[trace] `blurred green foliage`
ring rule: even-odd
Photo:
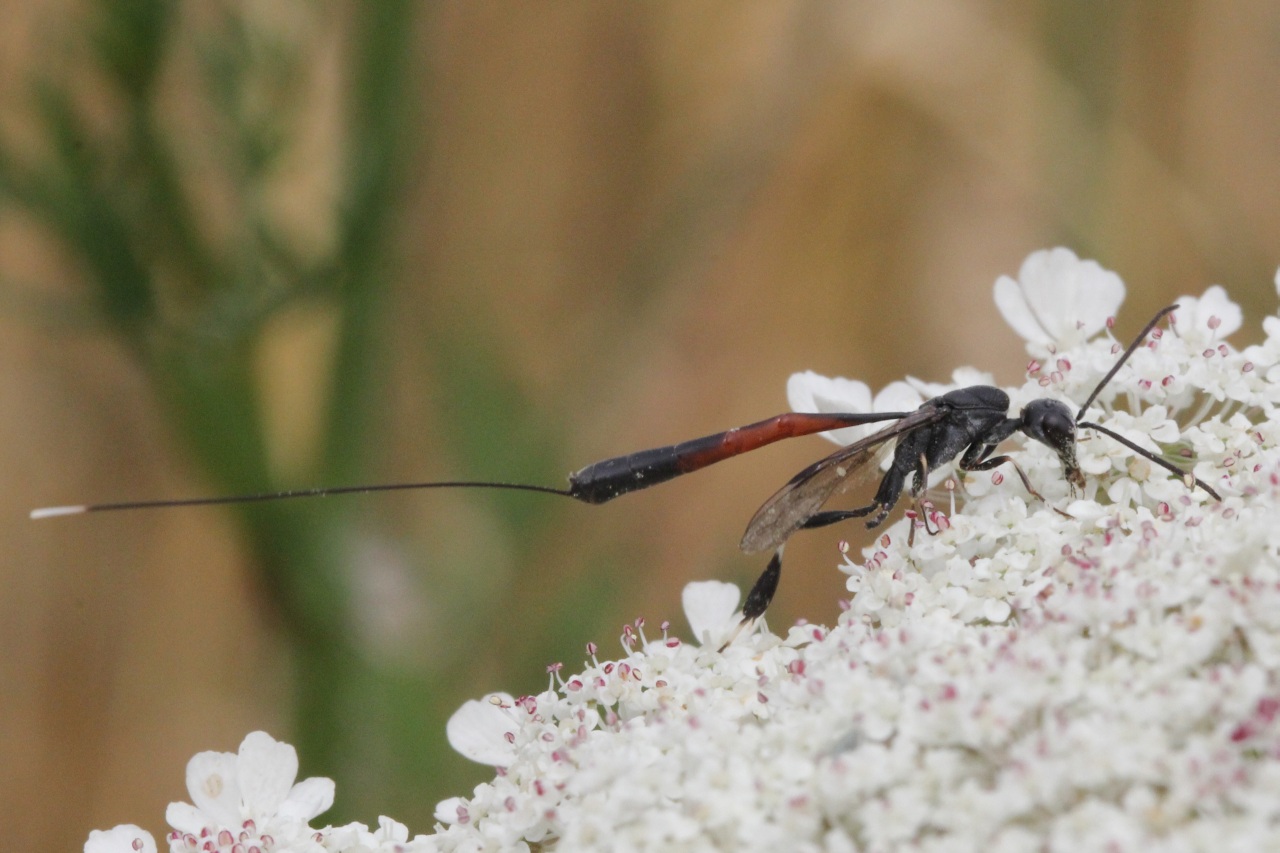
[[[394,276],[393,236],[409,163],[423,143],[408,136],[418,74],[413,47],[417,3],[391,0],[349,6],[341,74],[346,91],[339,118],[340,154],[324,248],[299,250],[267,202],[281,162],[297,144],[301,70],[314,58],[301,54],[308,46],[257,25],[252,6],[175,4],[164,0],[97,0],[82,66],[42,76],[31,85],[41,142],[28,151],[10,139],[0,147],[0,200],[39,221],[80,264],[92,300],[91,312],[136,358],[173,425],[215,490],[231,494],[282,489],[272,470],[257,360],[265,325],[284,309],[302,302],[324,305],[338,320],[320,441],[306,476],[319,483],[358,481],[377,442],[382,391],[379,375],[390,279]],[[432,803],[448,790],[437,776],[439,738],[423,738],[422,731],[442,729],[448,709],[432,703],[433,681],[451,668],[435,660],[432,673],[395,671],[371,661],[358,649],[347,573],[360,507],[349,501],[320,501],[304,507],[278,504],[243,507],[237,513],[272,609],[284,627],[296,667],[295,742],[307,773],[363,780],[343,793],[334,821],[374,809],[412,814],[425,824]],[[211,163],[190,154],[165,122],[173,111],[164,85],[180,46],[197,57],[199,89],[182,97],[209,132]],[[227,207],[219,218],[202,196],[212,185]],[[200,28],[180,27],[182,16],[212,15]],[[85,78],[93,79],[93,104],[85,98]],[[373,761],[376,774],[355,767]]]

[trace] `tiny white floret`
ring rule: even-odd
[[[703,646],[716,647],[725,641],[736,626],[735,614],[741,595],[740,589],[734,584],[717,581],[703,581],[687,583],[682,592],[682,604],[686,618],[690,625],[695,640]]]
[[[123,824],[108,830],[92,830],[84,846],[84,853],[157,853],[156,842],[150,833],[133,824]]]
[[[1219,285],[1213,285],[1200,297],[1182,296],[1177,300],[1178,308],[1174,313],[1174,325],[1178,335],[1193,343],[1207,344],[1223,340],[1242,326],[1242,309],[1229,298],[1224,288]]]
[[[514,760],[516,753],[510,736],[518,727],[508,711],[513,705],[514,697],[504,693],[492,693],[479,700],[468,700],[451,716],[446,725],[446,736],[453,749],[474,762],[501,767],[507,766]]]

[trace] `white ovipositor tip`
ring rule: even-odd
[[[87,512],[88,508],[84,505],[67,505],[69,506],[46,507],[33,510],[30,513],[30,518],[36,520],[45,518],[77,514]]]

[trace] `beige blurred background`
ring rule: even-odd
[[[496,404],[479,425],[499,447],[513,428],[545,432],[555,457],[511,473],[571,470],[601,458],[706,434],[784,411],[786,376],[804,368],[881,384],[908,374],[942,382],[961,364],[1016,382],[1027,358],[991,303],[991,285],[1037,248],[1064,244],[1118,272],[1131,289],[1118,326],[1127,335],[1170,299],[1221,282],[1246,309],[1245,343],[1276,304],[1273,276],[1280,261],[1280,7],[1268,2],[956,2],[430,3],[414,17],[404,200],[393,221],[377,441],[368,471],[374,479],[495,478],[505,471],[459,466],[460,453],[439,438],[480,393],[459,394],[482,376],[522,403],[518,414]],[[147,375],[111,333],[39,310],[46,300],[73,298],[86,286],[79,261],[19,206],[0,207],[0,521],[5,555],[0,560],[0,799],[11,849],[77,849],[90,828],[137,821],[159,835],[165,803],[184,798],[183,763],[199,749],[231,750],[255,727],[291,739],[297,651],[263,597],[236,518],[219,508],[27,521],[34,505],[205,494],[214,488],[163,418]],[[577,665],[589,640],[613,655],[621,623],[641,616],[682,630],[681,585],[709,577],[750,584],[763,564],[734,550],[743,525],[765,496],[829,446],[817,438],[797,440],[599,508],[535,496],[446,493],[356,497],[366,529],[357,574],[364,654],[411,672],[426,667],[460,634],[439,628],[445,609],[474,621],[456,665],[423,702],[423,725],[403,736],[443,745],[442,713],[485,691],[536,692],[546,683],[540,663]],[[261,201],[305,249],[329,241],[336,131],[351,5],[291,3],[246,17],[292,41],[304,61],[296,145]],[[332,311],[304,301],[272,316],[255,348],[272,463],[285,483],[303,466],[333,345]],[[75,55],[89,8],[70,0],[7,4],[0,44],[0,121],[10,139],[35,147],[29,80],[36,70]],[[426,832],[435,798],[468,792],[486,769],[445,762],[410,792],[380,794],[376,749],[362,768],[304,767],[337,775],[341,818],[375,822],[380,809]],[[867,541],[857,527],[803,534],[792,543],[770,624],[835,620],[843,590],[835,543]],[[201,111],[180,49],[156,103],[177,128]],[[517,541],[493,518],[530,502],[550,502],[537,536]],[[208,14],[244,14],[240,4],[180,5],[179,31],[199,35]],[[108,123],[114,106],[85,72],[78,95]],[[234,216],[211,178],[205,212],[215,232]],[[198,195],[206,150],[183,166]],[[352,722],[381,712],[352,701]]]

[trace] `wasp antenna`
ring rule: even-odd
[[[70,515],[81,514],[89,511],[89,507],[84,505],[69,505],[65,506],[46,507],[35,509],[30,512],[29,517],[33,520]]]
[[[1077,424],[1080,423],[1090,405],[1130,357],[1143,342],[1147,336],[1162,319],[1176,310],[1179,306],[1175,304],[1166,307],[1160,311],[1152,318],[1095,388],[1081,407],[1076,417]]]
[[[1221,501],[1221,496],[1207,483],[1195,477],[1193,473],[1173,464],[1121,435],[1107,428],[1093,422],[1081,422],[1078,426],[1097,431],[1122,444],[1143,457],[1181,478],[1189,488],[1199,487],[1216,500]]]

